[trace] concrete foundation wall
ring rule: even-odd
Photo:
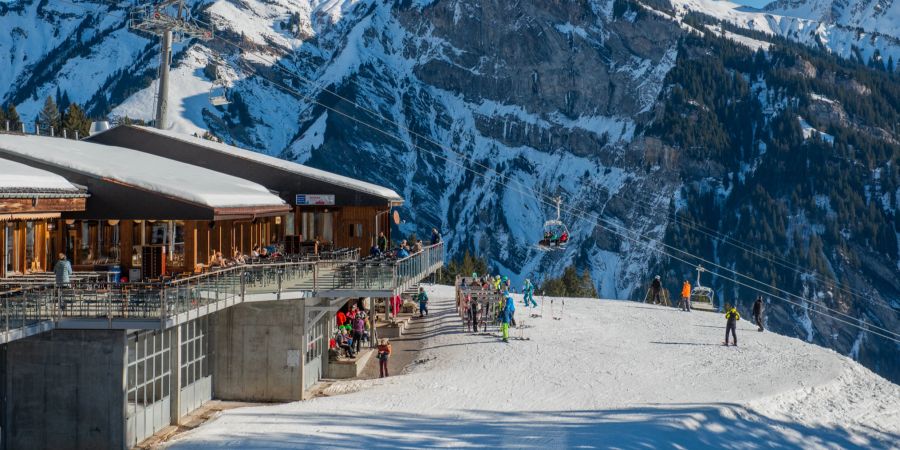
[[[1,364],[3,405],[0,420],[2,424],[2,448],[9,450],[20,449],[125,449],[124,371],[125,357],[125,332],[121,330],[54,330],[2,346]]]
[[[303,351],[304,306],[300,301],[273,301],[240,304],[213,315],[211,319],[210,334],[211,368],[214,398],[225,400],[254,401],[300,401],[303,392],[301,379]]]

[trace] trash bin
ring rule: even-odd
[[[122,273],[120,265],[110,265],[108,271],[108,281],[112,283],[118,284],[120,282]]]

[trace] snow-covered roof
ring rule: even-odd
[[[0,158],[0,192],[31,193],[79,193],[80,189],[59,175],[10,160]]]
[[[113,180],[131,186],[214,208],[235,208],[285,205],[284,201],[259,184],[250,181],[142,152],[124,148],[50,137],[0,134],[0,154],[15,155],[35,161],[95,177]]]
[[[193,145],[201,146],[205,148],[287,171],[317,180],[352,189],[386,199],[392,202],[403,202],[403,198],[398,195],[394,190],[370,183],[307,166],[257,152],[173,131],[147,127],[137,127],[144,131],[150,132]]]

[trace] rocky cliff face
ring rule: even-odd
[[[488,256],[494,266],[513,276],[543,280],[571,264],[590,270],[602,296],[615,298],[643,297],[645,278],[662,270],[671,280],[691,273],[658,252],[668,245],[688,248],[727,267],[750,270],[737,262],[746,255],[738,251],[718,251],[750,235],[733,232],[737,222],[717,219],[740,207],[760,208],[765,200],[742,196],[730,204],[731,178],[752,175],[770,144],[752,131],[790,113],[798,128],[803,123],[814,129],[801,135],[833,132],[829,127],[880,130],[893,140],[896,131],[863,119],[857,110],[767,84],[742,68],[722,70],[747,82],[702,85],[710,91],[734,92],[740,101],[766,112],[722,133],[752,136],[746,144],[735,138],[697,141],[690,130],[716,131],[721,126],[703,119],[731,114],[698,94],[678,95],[673,70],[700,56],[705,65],[726,59],[729,46],[700,46],[689,51],[679,44],[699,24],[684,24],[684,12],[677,13],[665,1],[651,5],[624,0],[485,2],[476,0],[320,0],[191,2],[194,16],[215,27],[218,38],[208,42],[184,41],[176,46],[170,123],[166,125],[187,133],[208,129],[226,141],[392,187],[407,199],[400,231],[423,235],[433,226],[441,228],[453,253],[469,249]],[[0,102],[14,102],[27,121],[34,117],[48,94],[85,105],[92,115],[149,119],[153,116],[156,39],[127,31],[127,12],[108,3],[22,0],[0,5],[0,25],[14,31],[9,37],[0,36],[0,55],[9,55],[10,69],[0,73]],[[896,347],[862,340],[855,347],[849,328],[838,346],[825,337],[833,324],[802,309],[781,309],[772,317],[772,328],[850,352],[876,368]],[[564,217],[574,237],[566,252],[539,252],[533,245],[540,238],[541,224],[556,212],[542,200],[559,195],[565,199]],[[896,289],[874,280],[870,270],[851,264],[839,270],[857,281],[856,288],[874,290],[882,302],[897,302]],[[728,233],[729,238],[697,234],[672,222],[686,210],[710,220],[703,221],[714,232]],[[216,71],[229,81],[232,103],[225,107],[210,107],[207,96]],[[869,250],[858,253],[876,259],[866,267],[897,274],[897,246],[885,250],[886,257]],[[688,118],[697,125],[673,136],[662,132],[660,125]],[[808,230],[827,223],[803,219],[795,205],[784,205],[795,214],[792,227]],[[807,80],[831,75],[833,85],[856,82],[813,65]],[[811,283],[785,284],[814,300],[821,290]],[[712,281],[728,298],[741,297],[726,277]],[[888,194],[885,211],[895,211],[894,185],[868,184]],[[825,259],[837,263],[843,244],[826,242]],[[804,102],[804,123],[786,107]],[[767,250],[789,258],[788,241]],[[897,173],[883,168],[890,157],[876,157],[887,179]],[[870,314],[873,323],[887,324],[885,312]],[[702,246],[671,238],[680,232]],[[785,72],[804,67],[803,61],[784,65]],[[821,266],[835,278],[837,264]],[[700,144],[716,152],[695,152]]]

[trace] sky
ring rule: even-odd
[[[735,3],[751,6],[755,7],[760,8],[771,2],[771,0],[729,0]]]

